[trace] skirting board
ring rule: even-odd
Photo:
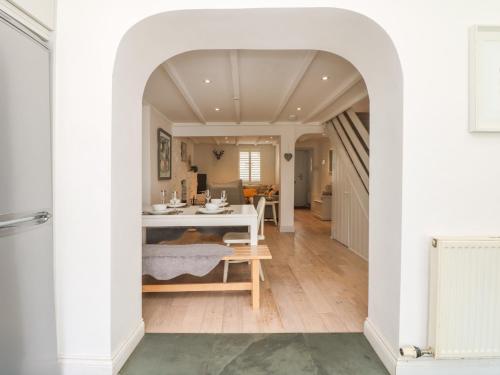
[[[125,341],[115,352],[111,358],[102,358],[79,356],[61,356],[59,360],[61,371],[61,375],[116,375],[138,344],[144,335],[145,330],[143,319]]]
[[[390,348],[390,346],[387,341],[379,332],[370,320],[367,318],[364,323],[364,328],[363,332],[365,336],[384,365],[388,371],[392,375],[396,375],[396,370],[398,359],[395,353]]]
[[[446,360],[436,360],[432,358],[422,358],[411,360],[405,360],[401,357],[393,352],[385,339],[367,318],[364,324],[364,334],[369,342],[391,375],[451,375],[496,375],[500,374],[500,359],[480,359],[474,360],[468,359]]]

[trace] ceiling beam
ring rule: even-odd
[[[318,52],[319,51],[308,51],[303,60],[299,68],[290,84],[285,93],[270,123],[276,122],[281,114],[304,77],[308,69],[314,60]]]
[[[201,123],[206,124],[206,121],[201,111],[189,93],[187,88],[180,76],[178,72],[170,61],[167,61],[161,65],[163,69],[167,74],[170,78],[192,111]]]
[[[240,93],[240,77],[239,72],[238,51],[236,50],[231,50],[229,54],[230,59],[231,71],[233,90],[233,100],[236,119],[236,123],[239,124],[241,120]]]
[[[342,99],[337,101],[333,106],[329,108],[329,111],[325,114],[321,120],[322,123],[329,120],[352,107],[355,104],[367,97],[368,97],[368,92],[364,82],[360,82],[355,85],[347,92],[342,96]]]
[[[302,122],[305,123],[309,121],[330,106],[352,87],[362,80],[362,76],[357,72],[356,72],[341,84],[339,88],[321,102],[306,116]]]

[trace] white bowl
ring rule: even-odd
[[[214,211],[218,209],[219,208],[219,204],[217,204],[210,202],[205,204],[205,208],[210,211]]]
[[[153,210],[156,211],[163,211],[167,210],[167,205],[165,204],[153,204],[152,207]]]
[[[222,199],[211,199],[211,202],[209,202],[217,205],[220,206],[222,201],[220,200]]]

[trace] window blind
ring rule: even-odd
[[[239,158],[240,173],[240,177],[243,181],[252,182],[260,182],[261,178],[261,158],[260,151],[240,151]]]

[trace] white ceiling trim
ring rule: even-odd
[[[180,75],[172,64],[167,60],[162,66],[163,69],[167,74],[183,97],[186,102],[200,122],[204,124],[207,123],[201,111],[189,93],[186,86],[180,77]]]
[[[234,122],[207,122],[202,125],[209,126],[233,126],[237,125],[256,126],[280,125],[294,126],[299,125],[312,126],[316,125],[320,125],[324,122],[320,121],[309,122],[306,124],[295,121],[294,122],[290,121],[289,122],[285,121],[282,121],[272,124],[269,122],[242,122],[238,123]],[[172,124],[180,127],[185,126],[193,126],[200,125],[200,122],[183,123],[177,123],[173,122]]]
[[[351,76],[347,79],[346,79],[344,84],[340,87],[324,100],[309,113],[305,118],[303,122],[307,123],[308,122],[317,115],[326,109],[330,106],[345,93],[355,85],[362,80],[362,76],[357,72]]]
[[[235,112],[236,119],[236,123],[240,123],[241,119],[240,98],[240,80],[239,73],[238,54],[238,50],[230,50],[230,57],[231,71],[233,90],[233,100]]]
[[[318,51],[309,51],[305,56],[303,61],[298,70],[294,78],[291,82],[284,95],[270,123],[276,122],[286,106],[302,80],[304,78],[305,74],[317,55]]]

